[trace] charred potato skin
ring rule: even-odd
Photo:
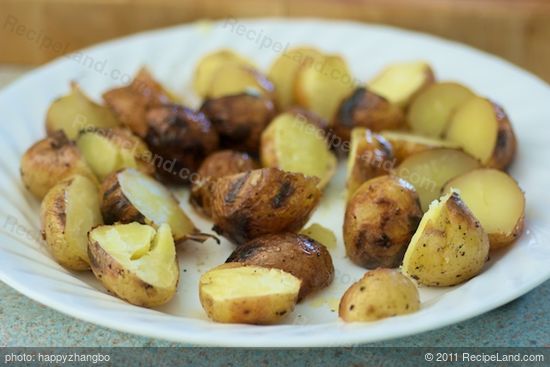
[[[493,153],[486,165],[488,167],[499,169],[507,169],[515,157],[517,148],[517,140],[510,121],[503,108],[499,105],[491,101],[494,109],[498,127],[497,134],[497,139]]]
[[[299,231],[307,221],[320,199],[322,193],[317,187],[319,179],[315,177],[307,177],[301,174],[287,172],[274,168],[266,168],[217,179],[214,185],[212,199],[212,214],[215,225],[212,229],[237,244],[241,244],[265,234]]]
[[[137,222],[143,224],[150,224],[144,216],[128,199],[124,194],[120,186],[118,179],[119,171],[111,174],[101,183],[99,196],[101,201],[101,211],[105,224],[110,225],[118,222],[125,224],[133,222]]]
[[[408,182],[394,176],[380,176],[364,183],[355,193],[348,203],[345,213],[343,231],[347,255],[352,261],[360,266],[370,269],[379,267],[392,268],[399,266],[402,260],[410,240],[414,234],[422,217],[422,212],[416,191]]]
[[[326,247],[306,235],[290,233],[264,235],[236,248],[226,261],[228,263],[234,262],[271,268],[276,268],[287,272],[302,280],[299,297],[299,301],[308,295],[331,284],[334,277],[334,268],[331,256]]]

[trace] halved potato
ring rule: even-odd
[[[313,223],[299,232],[313,239],[326,247],[326,248],[331,249],[335,248],[337,244],[337,239],[333,231],[318,223]]]
[[[410,156],[427,150],[439,148],[448,148],[459,149],[460,145],[451,141],[428,137],[420,135],[417,135],[405,132],[389,131],[383,131],[379,134],[391,144],[396,162],[396,163],[400,163]]]
[[[327,185],[335,172],[337,161],[336,157],[330,150],[324,138],[324,132],[311,123],[307,123],[303,119],[288,113],[283,113],[274,119],[264,131],[261,138],[261,162],[264,167],[274,167],[285,171],[301,173],[307,176],[314,176],[320,179],[319,185],[321,189]]]
[[[89,260],[87,250],[88,239],[87,235],[88,231],[97,226],[103,224],[100,208],[100,202],[96,183],[85,176],[76,175],[60,182],[52,188],[44,198],[41,205],[41,217],[43,236],[54,259],[63,266],[72,270],[89,270]]]
[[[404,108],[408,105],[415,95],[424,88],[435,81],[434,72],[428,63],[421,61],[398,63],[390,65],[385,68],[376,76],[368,84],[369,89],[375,93],[385,98],[392,103]]]
[[[454,189],[458,190],[462,199],[480,222],[484,230],[488,233],[491,249],[499,248],[513,243],[521,234],[524,228],[525,196],[514,179],[504,172],[494,169],[476,169],[450,180],[444,187],[443,192],[449,192]]]
[[[201,277],[199,285],[199,295],[202,306],[212,320],[222,323],[272,324],[279,321],[286,315],[293,311],[300,291],[301,280],[291,274],[278,269],[232,263],[227,263],[209,271]]]
[[[220,66],[213,74],[211,78],[210,85],[206,90],[205,97],[210,99],[245,93],[262,95],[270,99],[274,98],[274,86],[268,78],[256,69],[237,61],[229,61]]]
[[[510,122],[504,110],[499,106],[484,98],[479,97],[475,97],[468,100],[458,108],[451,118],[446,134],[446,138],[451,141],[458,143],[466,152],[479,159],[481,163],[488,167],[500,169],[506,168],[512,161],[515,155],[516,149],[516,139]]]
[[[442,188],[446,182],[455,177],[472,170],[481,167],[480,162],[473,157],[459,150],[453,149],[439,148],[425,151],[415,154],[404,160],[395,170],[395,174],[411,183],[415,188],[418,194],[423,211],[427,211],[431,202],[439,197]]]
[[[488,258],[489,250],[489,240],[487,234],[479,222],[461,199],[456,191],[443,196],[439,201],[431,203],[429,210],[424,215],[416,232],[411,240],[404,257],[402,271],[425,286],[451,286],[459,284],[479,274]]]
[[[99,105],[88,98],[81,90],[76,82],[71,82],[71,90],[68,94],[59,98],[52,103],[49,108],[46,115],[46,130],[49,136],[61,129],[70,140],[76,140],[80,130],[92,127],[105,128],[112,128],[118,126],[119,122],[111,111],[107,107]]]
[[[420,300],[418,291],[416,285],[408,278],[398,271],[389,269],[384,269],[380,268],[367,272],[361,279],[350,286],[341,298],[339,308],[339,315],[341,319],[347,322],[357,322],[374,321],[390,317],[412,313],[418,311],[420,307]]]
[[[107,289],[118,297],[132,304],[147,307],[155,307],[166,303],[171,300],[175,293],[179,279],[179,271],[174,242],[169,224],[163,224],[156,230],[151,226],[135,223],[106,226],[99,226],[88,233],[89,240],[88,251],[91,267],[94,274]]]
[[[436,138],[440,138],[444,134],[451,116],[462,103],[475,96],[471,90],[455,82],[439,82],[431,85],[426,88],[415,97],[408,110],[407,119],[412,131],[418,134]]]

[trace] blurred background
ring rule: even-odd
[[[206,19],[218,19],[226,17],[312,17],[353,20],[372,23],[390,25],[424,32],[465,43],[500,56],[535,73],[550,83],[550,0],[233,0],[229,1],[211,0],[0,0],[0,64],[37,65],[68,52],[105,40],[140,31]],[[29,24],[33,27],[31,35],[25,26]],[[44,42],[52,42],[48,47],[43,46]]]

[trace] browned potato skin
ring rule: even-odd
[[[230,176],[223,177],[215,181],[212,197],[212,215],[215,225],[212,229],[236,244],[242,244],[250,240],[266,234],[299,231],[307,221],[320,199],[322,193],[317,187],[319,179],[315,177],[307,177],[301,174],[287,172],[274,168],[266,168]]]
[[[243,153],[231,150],[222,150],[214,153],[208,156],[202,163],[198,171],[198,180],[193,181],[191,191],[190,202],[197,211],[207,217],[211,217],[211,206],[212,186],[214,181],[218,178],[252,170],[259,168],[258,163],[251,157],[247,153]]]
[[[274,117],[276,113],[273,101],[264,96],[245,93],[227,96],[211,99],[207,99],[203,104],[200,111],[204,113],[212,123],[219,134],[222,147],[249,152],[257,152],[259,148],[261,134],[264,129]]]
[[[423,215],[417,195],[412,185],[404,180],[394,176],[380,176],[364,183],[355,193],[347,205],[344,220],[343,233],[347,256],[358,265],[370,269],[379,267],[392,268],[400,265],[410,240],[414,234]]]
[[[168,183],[183,184],[189,183],[191,179],[191,174],[197,171],[203,159],[218,148],[219,141],[217,133],[210,122],[203,113],[195,112],[188,108],[173,104],[150,109],[147,114],[147,121],[149,128],[145,138],[147,144],[152,152],[163,158],[163,165],[157,165],[157,174],[160,179]],[[167,169],[165,163],[171,163],[171,169]],[[187,172],[187,175],[182,175],[181,172]]]
[[[50,136],[39,141],[32,145],[23,155],[20,164],[20,171],[22,180],[26,188],[36,197],[42,199],[51,188],[60,181],[74,174],[79,174],[90,178],[93,182],[97,182],[97,179],[87,164],[74,143],[70,141],[62,131],[57,131]]]
[[[335,133],[345,141],[349,141],[351,130],[355,127],[365,127],[373,131],[392,130],[403,128],[405,125],[405,117],[403,111],[398,107],[392,104],[384,98],[375,94],[363,87],[358,87],[350,96],[343,100],[336,114],[333,124],[333,129]]]
[[[100,187],[99,195],[101,203],[101,211],[105,224],[110,225],[117,222],[125,224],[133,222],[137,222],[143,224],[147,224],[146,219],[128,199],[124,194],[120,186],[118,179],[118,172],[114,172],[105,178]]]
[[[291,233],[281,233],[262,236],[237,247],[225,262],[239,262],[245,264],[279,269],[288,272],[302,280],[298,301],[315,291],[327,287],[332,281],[334,277],[334,268],[331,256],[326,247],[306,235]]]
[[[512,162],[515,156],[517,148],[517,140],[509,119],[503,108],[496,103],[492,102],[497,120],[498,126],[496,144],[491,158],[486,164],[487,167],[499,169],[506,169]]]

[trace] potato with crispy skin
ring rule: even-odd
[[[166,303],[172,299],[175,294],[179,278],[179,269],[177,261],[174,241],[168,224],[163,224],[156,230],[151,226],[135,223],[106,226],[99,226],[88,233],[89,240],[88,253],[92,270],[97,279],[111,292],[118,297],[132,304],[147,307],[155,307]]]
[[[273,101],[274,98],[274,87],[270,80],[263,74],[252,66],[244,65],[238,61],[229,61],[218,68],[212,75],[210,85],[207,90],[205,95],[205,99],[213,99],[221,97],[245,93],[261,95]]]
[[[409,279],[398,271],[389,269],[384,269],[380,268],[368,272],[358,281],[348,288],[340,300],[339,311],[339,315],[342,320],[346,322],[359,322],[374,321],[399,315],[409,314],[420,310],[420,300],[418,291],[416,285]]]
[[[57,131],[50,136],[39,141],[32,145],[24,154],[21,159],[20,166],[20,170],[21,178],[26,188],[37,198],[42,199],[52,187],[62,180],[76,174],[87,177],[97,183],[97,179],[74,143],[67,139],[63,131]]]
[[[87,252],[88,239],[87,235],[88,231],[97,226],[103,224],[97,187],[95,182],[84,176],[76,175],[57,183],[44,198],[41,205],[41,211],[42,233],[52,255],[59,264],[71,270],[89,270],[89,260]]]
[[[296,232],[300,230],[309,218],[320,199],[322,193],[318,188],[318,179],[314,177],[307,177],[298,173],[287,172],[274,168],[266,168],[230,176],[223,177],[215,181],[212,198],[212,215],[215,225],[213,229],[219,234],[224,236],[236,244],[242,244],[250,240],[266,234],[285,232]]]
[[[410,242],[404,257],[402,269],[404,273],[426,286],[453,286],[466,281],[480,273],[488,258],[489,250],[489,238],[481,225],[461,199],[456,191],[443,196],[438,202],[433,202],[423,217],[417,230]]]
[[[398,164],[402,162],[407,158],[417,153],[432,149],[443,148],[459,149],[461,145],[450,141],[413,134],[407,132],[383,131],[379,134],[386,139],[391,144],[395,159]]]
[[[366,182],[356,191],[347,204],[344,220],[343,233],[347,256],[356,264],[369,269],[380,267],[394,268],[400,265],[408,245],[422,217],[422,213],[416,192],[412,186],[404,180],[393,176],[380,176]]]
[[[331,256],[326,247],[306,235],[291,233],[280,233],[262,236],[254,239],[236,248],[226,261],[227,263],[236,262],[251,265],[280,269],[293,275],[302,281],[298,302],[310,294],[329,285],[334,277],[334,268]]]

